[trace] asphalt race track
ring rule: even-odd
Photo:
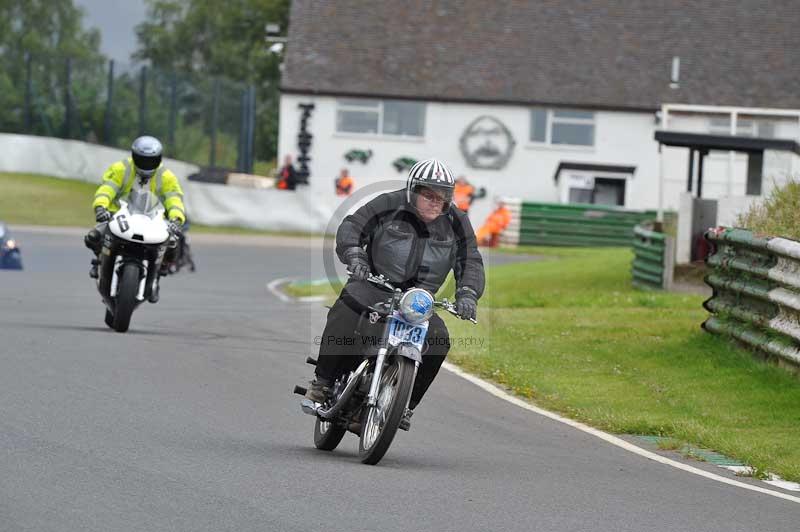
[[[799,504],[705,479],[635,455],[579,431],[509,404],[444,371],[414,416],[411,432],[399,434],[385,459],[376,467],[359,464],[356,438],[350,434],[333,454],[315,450],[312,441],[313,419],[302,414],[292,388],[312,376],[304,357],[315,352],[313,337],[321,332],[326,310],[319,305],[282,302],[264,287],[268,281],[282,277],[320,278],[323,271],[315,241],[212,236],[194,238],[194,248],[199,270],[165,279],[158,305],[145,304],[134,313],[130,333],[114,334],[103,323],[104,310],[88,273],[89,254],[78,231],[55,233],[16,231],[27,270],[19,272],[0,271],[0,531],[377,531],[767,531],[798,531]]]

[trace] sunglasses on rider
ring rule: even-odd
[[[427,202],[436,204],[443,205],[445,201],[444,197],[436,192],[432,190],[427,188],[422,188],[418,193],[421,197],[427,201]]]

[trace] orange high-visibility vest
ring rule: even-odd
[[[457,208],[465,212],[469,210],[471,204],[472,196],[474,193],[475,189],[472,185],[456,183],[455,186],[453,200]]]
[[[509,224],[511,220],[511,212],[504,206],[498,208],[490,214],[486,221],[476,234],[476,238],[480,244],[485,242],[494,235],[499,235]]]
[[[340,196],[345,196],[351,194],[354,183],[353,179],[348,175],[346,176],[336,179],[335,183],[336,187],[336,194]]]

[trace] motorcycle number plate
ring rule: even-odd
[[[388,343],[393,346],[397,346],[403,343],[410,343],[422,351],[428,328],[428,322],[417,324],[411,324],[403,320],[396,315],[390,318],[389,323],[389,334]]]

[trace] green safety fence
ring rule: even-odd
[[[745,229],[718,228],[707,231],[706,238],[715,245],[715,251],[705,260],[710,270],[705,282],[713,288],[713,295],[703,305],[712,314],[702,325],[706,331],[731,337],[796,368],[800,365],[800,242],[777,237],[761,236]]]
[[[513,218],[500,240],[504,243],[514,245],[569,246],[585,247],[608,246],[629,246],[633,235],[633,228],[638,224],[655,217],[655,211],[640,211],[600,205],[574,204],[556,204],[527,202],[517,199],[506,199],[506,204],[512,212]]]
[[[634,259],[632,265],[632,272],[633,284],[636,288],[645,289],[670,289],[672,283],[674,267],[674,239],[666,234],[652,230],[652,224],[641,224],[634,227],[634,236],[632,245],[634,253]]]

